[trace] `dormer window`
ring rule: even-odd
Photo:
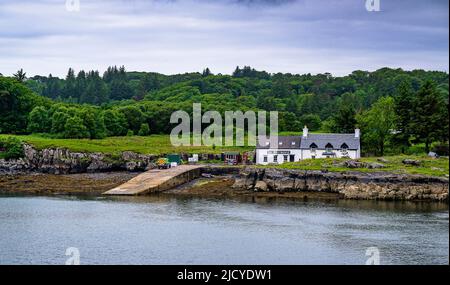
[[[280,147],[282,145],[284,144],[281,142],[279,142]]]
[[[342,149],[346,149],[345,150],[349,148],[347,144],[345,143],[343,143],[340,148]]]
[[[333,145],[331,143],[327,143],[325,147],[327,153],[328,153],[332,152],[333,148]]]
[[[310,146],[311,149],[317,149],[317,145],[314,143],[313,142]]]
[[[295,143],[294,141],[290,143],[292,144],[290,145],[293,145],[294,147]]]
[[[271,143],[269,141],[266,141],[266,146],[267,146]]]

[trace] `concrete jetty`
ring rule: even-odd
[[[149,193],[160,192],[167,190],[193,180],[201,175],[201,165],[182,165],[167,169],[152,169],[137,176],[125,183],[104,193],[106,195],[140,195]]]

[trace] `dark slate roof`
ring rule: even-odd
[[[325,149],[325,146],[329,143],[333,145],[333,149],[340,149],[342,144],[347,144],[348,148],[355,150],[360,148],[360,139],[355,137],[354,133],[350,134],[309,134],[306,138],[302,136],[300,148],[305,149],[309,149],[311,144],[314,143],[317,145],[318,149]]]
[[[301,136],[278,136],[278,149],[299,149],[301,144]],[[271,138],[263,137],[258,137],[257,142],[257,148],[259,149],[263,149],[276,148],[274,145],[275,143],[273,139],[271,144],[270,141]],[[266,143],[269,142],[269,144]],[[272,143],[272,148],[271,146]]]

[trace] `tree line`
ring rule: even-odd
[[[141,72],[127,72],[124,67],[111,66],[102,75],[97,71],[80,71],[76,74],[71,68],[64,79],[51,76],[35,76],[28,79],[24,70],[20,70],[11,77],[0,77],[0,101],[2,112],[0,123],[0,133],[47,133],[57,137],[78,138],[99,138],[107,136],[118,136],[135,134],[170,133],[169,117],[172,112],[181,109],[191,113],[193,102],[201,102],[203,111],[216,110],[222,113],[229,110],[279,110],[279,127],[281,131],[298,132],[306,124],[311,131],[346,133],[353,132],[356,126],[362,129],[363,152],[374,154],[408,152],[410,148],[422,143],[426,152],[435,144],[448,144],[448,74],[444,72],[418,70],[408,71],[397,69],[383,68],[373,72],[355,71],[346,76],[335,77],[328,73],[314,75],[281,73],[272,74],[246,66],[242,68],[237,67],[231,75],[213,74],[208,67],[200,73],[190,73],[171,75]]]

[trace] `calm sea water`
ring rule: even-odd
[[[360,201],[304,202],[256,200],[248,201],[170,197],[171,196],[114,198],[46,197],[4,197],[0,198],[0,264],[64,264],[69,257],[65,255],[67,247],[76,247],[79,251],[81,264],[365,264],[367,247],[378,247],[381,264],[449,264],[449,213],[447,204]]]

